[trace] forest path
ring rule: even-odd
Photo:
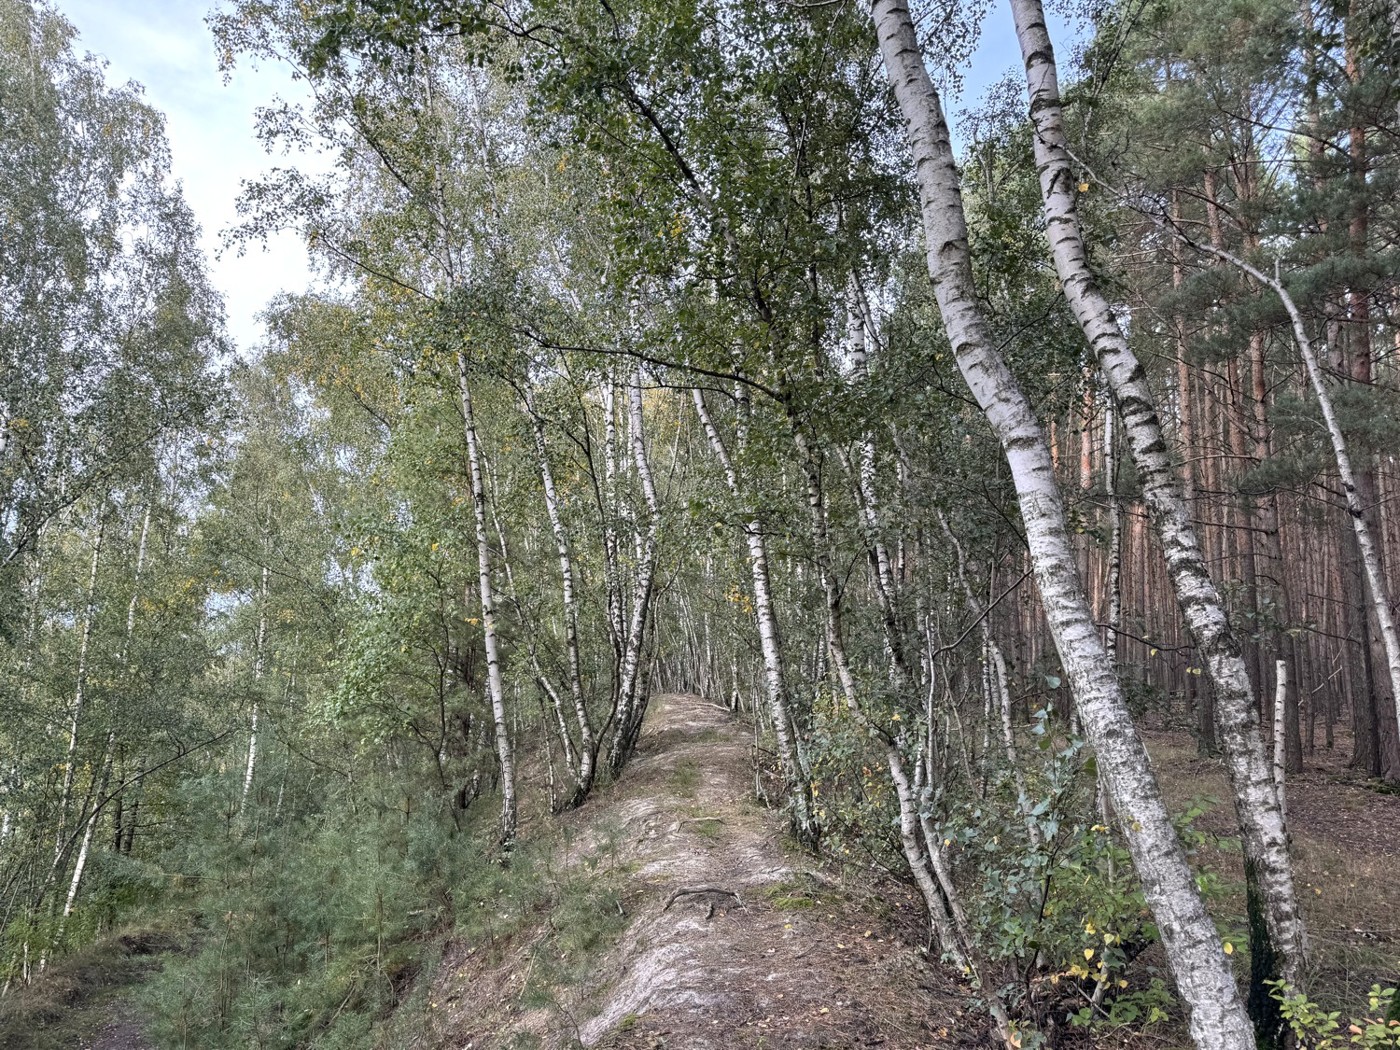
[[[922,957],[922,914],[909,891],[867,869],[842,874],[795,848],[784,834],[782,814],[756,805],[753,791],[750,731],[726,709],[695,696],[667,695],[653,699],[638,752],[621,781],[566,819],[575,837],[560,864],[578,865],[605,854],[624,880],[625,929],[592,965],[589,986],[562,989],[549,1007],[528,1007],[523,990],[534,958],[523,945],[488,969],[473,961],[469,945],[449,950],[434,984],[436,996],[459,1004],[438,1028],[440,1047],[597,1046],[615,1049],[880,1047],[895,1050],[976,1043],[983,1027],[976,1014],[962,1016],[965,991]]]
[[[108,936],[51,966],[42,979],[0,1001],[0,1047],[4,1050],[154,1050],[154,1044],[146,1037],[138,1010],[132,1001],[132,992],[159,970],[167,954],[180,948],[180,940],[168,932],[136,929]]]

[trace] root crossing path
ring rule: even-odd
[[[923,918],[910,891],[861,865],[826,865],[798,850],[784,835],[782,814],[758,806],[753,793],[751,730],[724,708],[696,696],[667,695],[653,699],[638,753],[621,781],[573,816],[559,865],[577,865],[597,857],[600,843],[610,843],[613,870],[623,872],[626,926],[591,967],[587,987],[562,988],[548,1007],[531,1006],[522,986],[532,965],[525,934],[517,948],[484,967],[467,945],[448,952],[436,983],[436,993],[459,1004],[440,1029],[444,1045],[480,1048],[528,1045],[603,1047],[617,1049],[882,1047],[891,1050],[978,1044],[984,1027],[961,986],[923,957]]]

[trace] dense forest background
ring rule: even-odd
[[[310,86],[312,101],[259,113],[268,149],[316,145],[335,160],[323,173],[276,165],[244,194],[236,244],[291,227],[315,253],[320,290],[270,303],[266,346],[233,353],[155,113],[134,86],[112,85],[54,6],[0,0],[0,973],[10,994],[113,929],[158,915],[193,940],[149,988],[161,1039],[197,1046],[371,1046],[424,946],[516,867],[535,829],[625,775],[652,694],[698,692],[753,718],[755,788],[808,850],[908,879],[925,901],[932,952],[967,974],[1004,1043],[1030,1047],[1068,1010],[1083,1026],[1174,1022],[1201,1047],[1283,1046],[1322,1007],[1381,1018],[1396,957],[1309,936],[1287,839],[1287,778],[1322,753],[1380,792],[1400,786],[1400,654],[1392,597],[1400,583],[1400,322],[1397,313],[1400,8],[1387,0],[1126,0],[1077,10],[1084,45],[1057,66],[1038,0],[1016,0],[1003,23],[979,5],[706,0],[236,1],[209,17],[224,64],[284,63]],[[1163,806],[1141,736],[1188,730],[1201,756],[1226,768],[1245,885],[1227,917],[1194,862],[1200,836]],[[938,102],[980,33],[1018,37],[1027,67],[966,113],[956,159]]]

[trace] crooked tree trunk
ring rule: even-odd
[[[1016,489],[1034,570],[1050,630],[1099,763],[1189,1017],[1189,1030],[1201,1050],[1250,1050],[1254,1045],[1251,1027],[1216,930],[1204,906],[1158,787],[1148,754],[1133,724],[1118,680],[1094,624],[1077,567],[1050,452],[1032,406],[995,347],[973,281],[959,181],[941,103],[927,71],[906,0],[875,0],[871,8],[888,77],[906,122],[920,196],[929,270],[940,312],[962,374],[1003,447]]]
[[[1295,893],[1281,809],[1259,723],[1255,699],[1240,643],[1231,629],[1224,602],[1206,566],[1189,514],[1181,483],[1174,470],[1146,376],[1091,271],[1077,215],[1076,186],[1065,139],[1054,55],[1040,0],[1013,0],[1012,8],[1025,67],[1042,195],[1055,263],[1065,295],[1111,387],[1182,614],[1215,689],[1215,720],[1226,755],[1250,886],[1265,919],[1265,929],[1251,929],[1251,947],[1256,958],[1276,957],[1279,976],[1296,985],[1306,950],[1306,936]],[[1261,984],[1255,1010],[1256,1020],[1272,1029],[1279,1021]]]
[[[913,689],[914,678],[906,653],[896,607],[896,583],[892,562],[884,538],[875,483],[876,465],[876,448],[871,432],[867,429],[861,436],[859,443],[859,462],[855,466],[847,464],[856,481],[856,493],[867,544],[872,556],[876,586],[892,668],[903,687]],[[852,358],[856,375],[863,378],[868,375],[867,322],[863,311],[857,306],[852,327]]]
[[[458,379],[469,470],[478,558],[478,578],[484,642],[487,664],[488,691],[494,724],[496,751],[500,767],[502,799],[500,842],[507,848],[513,845],[517,824],[514,759],[505,706],[504,690],[500,664],[492,574],[492,562],[486,512],[486,499],[482,458],[474,417],[468,377],[468,363],[464,352],[458,354]]]
[[[643,652],[657,563],[660,510],[646,448],[639,373],[627,387],[629,440],[647,511],[647,525],[636,538],[638,568],[633,587],[631,614],[628,623],[622,660],[616,721],[609,758],[610,772],[615,776],[620,774],[635,747],[646,709],[645,700],[639,694]]]
[[[761,521],[756,518],[745,523],[742,528],[748,550],[754,597],[754,608],[765,673],[765,684],[779,757],[791,800],[793,832],[805,846],[816,847],[821,831],[813,815],[810,777],[799,756],[794,739],[796,732],[790,712],[776,615],[772,599],[766,545]],[[700,390],[692,389],[692,398],[700,421],[723,472],[731,495],[737,503],[743,501],[737,472],[722,439],[711,418]]]
[[[1398,731],[1400,727],[1400,639],[1391,610],[1388,585],[1384,575],[1378,546],[1365,513],[1366,508],[1351,460],[1347,442],[1336,415],[1334,404],[1304,320],[1293,298],[1281,281],[1226,250],[1192,242],[1198,249],[1227,261],[1273,291],[1279,298],[1290,318],[1296,344],[1302,357],[1331,442],[1361,560],[1371,610],[1377,621],[1386,658]]]
[[[568,536],[562,517],[553,474],[548,455],[544,423],[527,400],[527,407],[532,414],[535,447],[544,493],[546,508],[555,542],[560,568],[570,694],[580,735],[578,764],[574,772],[575,784],[573,792],[565,802],[566,808],[578,807],[588,796],[593,784],[598,748],[583,689],[578,629],[578,614],[573,564]]]
[[[883,749],[898,803],[901,848],[926,907],[933,938],[942,952],[960,969],[969,966],[964,944],[970,941],[965,930],[956,930],[953,923],[955,891],[951,884],[942,884],[930,852],[941,850],[941,839],[928,838],[920,821],[919,802],[908,775],[903,754],[888,733],[873,724],[860,704],[859,695],[845,646],[841,584],[832,566],[824,497],[815,453],[803,435],[794,431],[794,441],[804,468],[810,527],[826,605],[825,623],[827,646],[846,708]]]

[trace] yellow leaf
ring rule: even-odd
[[[1224,941],[1223,948],[1225,954],[1229,955],[1233,954],[1234,950],[1233,944],[1228,941]]]
[[[1091,935],[1095,933],[1096,931],[1095,927],[1091,920],[1085,923],[1085,932]]]
[[[1089,189],[1089,183],[1082,181],[1078,184],[1078,188],[1081,193],[1087,192]]]
[[[1084,949],[1083,954],[1086,960],[1092,959],[1095,953],[1095,949],[1091,947]]]

